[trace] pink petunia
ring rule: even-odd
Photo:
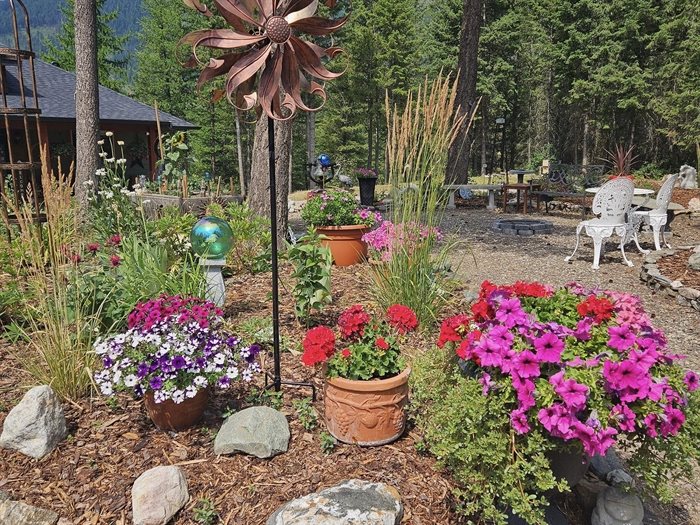
[[[635,423],[636,415],[626,404],[622,403],[614,406],[611,412],[612,418],[616,420],[620,429],[626,432],[633,432],[635,429]]]
[[[677,435],[678,432],[685,422],[685,416],[682,411],[669,405],[665,410],[660,429],[661,429],[661,433],[664,437]]]
[[[535,384],[532,380],[519,378],[516,374],[512,378],[512,384],[516,394],[519,404],[519,409],[524,410],[528,410],[535,406],[536,402],[534,396],[535,388]]]
[[[555,387],[555,391],[561,398],[566,406],[576,410],[580,410],[584,408],[588,399],[589,388],[585,385],[579,383],[572,379],[563,381]]]
[[[526,321],[527,319],[527,315],[522,308],[520,300],[516,298],[512,299],[506,299],[502,300],[496,312],[496,319],[502,323],[506,328],[511,328]]]
[[[526,378],[539,377],[540,373],[539,363],[536,355],[529,351],[526,350],[521,352],[516,356],[514,372],[522,378]]]
[[[537,353],[537,357],[541,362],[548,363],[556,363],[560,362],[562,353],[564,349],[564,342],[552,333],[546,333],[540,337],[536,338],[533,343]]]
[[[700,387],[700,381],[697,374],[692,371],[688,371],[685,376],[684,381],[687,387],[689,392],[692,392],[696,390]]]
[[[610,337],[608,342],[608,346],[621,352],[630,349],[636,342],[636,337],[627,323],[622,326],[610,326],[608,329],[608,333]]]
[[[481,366],[498,366],[501,364],[503,351],[500,345],[493,341],[487,338],[484,339],[477,347],[474,352],[475,356],[479,359]]]
[[[531,429],[528,420],[527,416],[524,410],[520,409],[511,412],[510,419],[512,426],[518,434],[524,434],[528,433]]]

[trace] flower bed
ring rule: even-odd
[[[656,290],[663,291],[669,296],[675,298],[679,304],[688,306],[700,312],[700,286],[690,286],[684,285],[683,281],[671,279],[671,275],[663,275],[660,267],[659,262],[665,259],[678,256],[680,250],[692,249],[692,247],[687,247],[676,250],[663,250],[653,252],[646,256],[640,272],[640,277],[642,281],[646,282],[648,286]]]

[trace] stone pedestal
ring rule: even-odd
[[[225,287],[222,272],[222,267],[226,264],[226,259],[211,259],[201,258],[200,263],[205,273],[206,283],[206,299],[220,307],[224,305],[225,297]]]

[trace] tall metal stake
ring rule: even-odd
[[[302,382],[282,381],[281,374],[280,332],[278,262],[277,205],[276,175],[275,132],[274,118],[268,117],[268,135],[269,169],[270,210],[271,218],[271,240],[272,292],[273,340],[273,358],[274,362],[272,384],[276,392],[280,391],[282,385],[308,387],[312,389],[312,399],[316,401],[316,388],[312,383]]]

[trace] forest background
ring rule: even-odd
[[[636,146],[637,169],[652,177],[676,170],[682,163],[697,165],[700,154],[700,0],[495,0],[479,3],[480,38],[478,52],[477,94],[481,99],[473,131],[461,147],[468,149],[468,171],[451,174],[459,180],[507,167],[539,167],[543,158],[569,163],[600,164],[617,145]],[[307,162],[322,152],[330,154],[348,176],[359,167],[371,167],[384,174],[386,129],[384,100],[401,105],[408,92],[442,70],[456,75],[464,5],[470,0],[353,0],[338,0],[333,15],[351,13],[351,21],[335,38],[347,52],[334,61],[333,67],[347,73],[329,86],[329,101],[320,113],[297,115],[293,126],[291,174],[294,188],[306,188]],[[99,0],[99,76],[102,84],[193,122],[200,127],[190,135],[196,170],[239,181],[239,165],[236,150],[236,114],[225,98],[214,103],[212,93],[216,83],[195,93],[196,71],[182,68],[183,50],[176,47],[178,40],[191,30],[224,24],[218,17],[208,21],[183,5],[182,0]],[[72,0],[60,5],[53,0],[24,0],[32,16],[32,27],[44,59],[67,69],[74,68]],[[238,115],[244,175],[249,179],[254,135],[254,115]],[[7,20],[0,19],[0,40],[8,34]],[[503,126],[496,124],[498,117],[506,119]]]

